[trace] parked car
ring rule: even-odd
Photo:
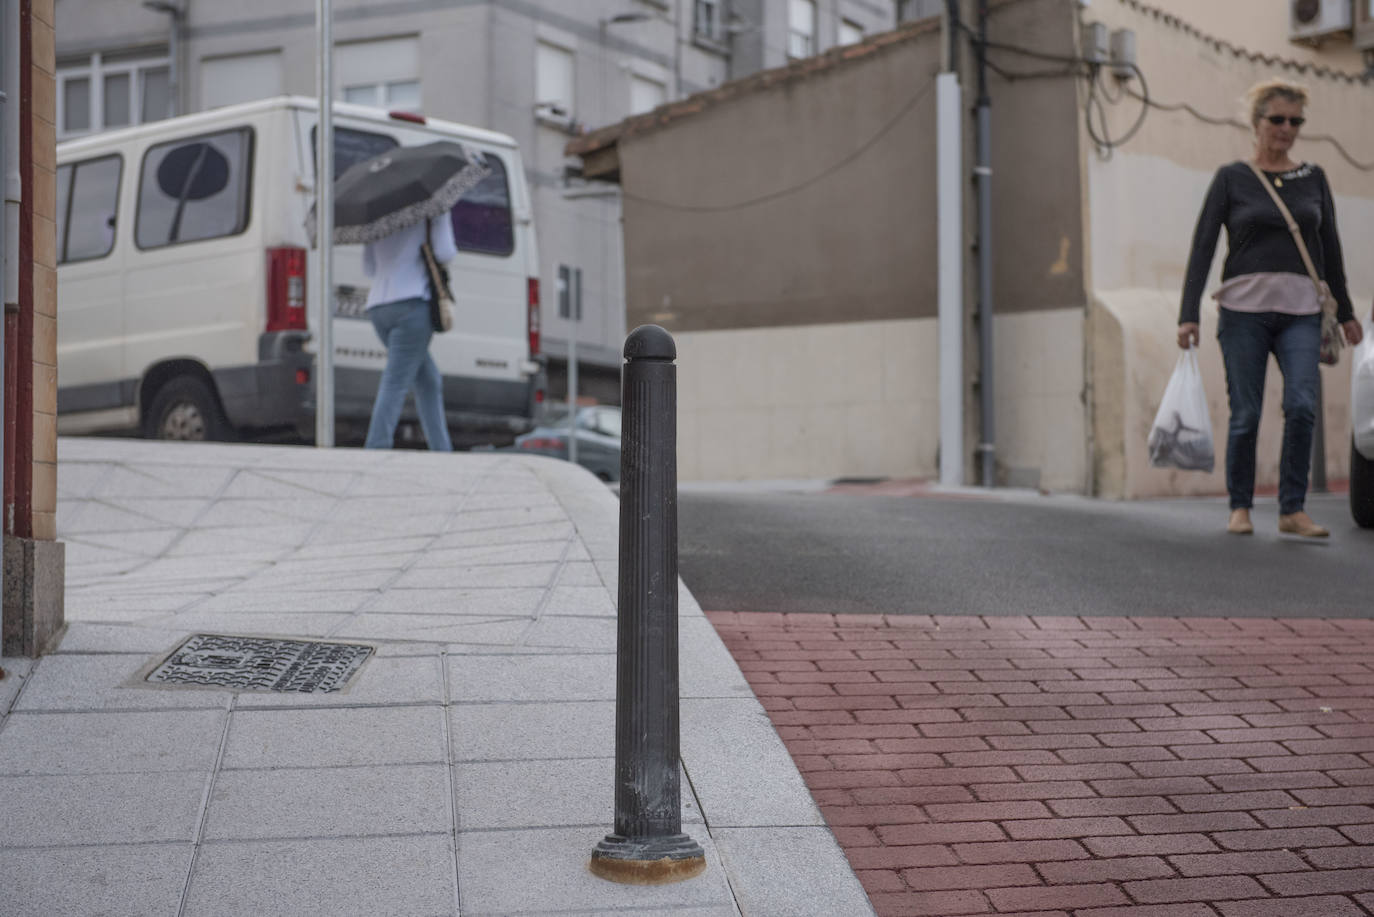
[[[1365,341],[1352,354],[1352,386],[1351,399],[1352,441],[1349,480],[1349,496],[1351,512],[1356,523],[1363,528],[1374,528],[1374,324],[1365,323]]]
[[[605,482],[616,482],[620,479],[621,436],[621,411],[617,406],[597,405],[579,408],[576,415],[577,463],[591,471]],[[516,438],[511,450],[546,455],[567,460],[569,456],[568,439],[568,415],[566,409],[549,409],[539,424],[529,432]]]
[[[309,440],[314,432],[317,315],[306,303],[318,253],[309,246],[304,220],[315,197],[316,101],[280,96],[65,141],[57,148],[58,428],[64,434],[130,432],[161,439],[225,439],[292,430]],[[455,443],[509,439],[531,428],[543,374],[539,351],[538,259],[526,170],[515,140],[505,135],[413,114],[340,103],[335,105],[335,173],[394,147],[454,138],[481,156],[490,174],[460,200],[451,213],[459,255],[448,265],[461,319],[453,331],[435,337],[430,351],[443,376],[444,398]],[[386,354],[363,310],[369,282],[363,272],[360,244],[335,247],[333,347],[336,425],[342,443],[366,428]],[[414,410],[407,407],[402,426],[414,427]]]

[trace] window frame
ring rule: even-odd
[[[139,57],[107,64],[101,52],[93,52],[83,63],[68,66],[58,65],[55,74],[56,106],[56,138],[60,141],[94,134],[111,129],[119,129],[164,120],[172,115],[170,111],[156,118],[145,119],[143,107],[145,72],[161,69],[170,73],[170,57],[165,55],[156,57]],[[109,126],[105,124],[104,84],[106,76],[129,75],[129,102],[130,120],[128,124]],[[88,127],[83,130],[68,131],[65,127],[66,117],[65,86],[68,80],[86,79],[89,83],[88,102]]]
[[[506,211],[509,216],[509,247],[504,250],[484,249],[464,246],[455,226],[454,231],[455,243],[460,253],[489,257],[510,258],[515,254],[517,248],[515,206],[511,193],[510,168],[505,159],[493,152],[470,147],[488,162],[495,160],[499,165],[505,188]],[[462,202],[461,198],[449,211],[449,218],[452,225],[458,207]]]
[[[799,60],[814,56],[819,53],[817,37],[818,23],[818,6],[815,0],[788,0],[787,31],[787,40],[786,55],[789,60]],[[793,15],[797,8],[797,2],[805,3],[809,11],[809,23],[807,23],[807,31],[801,31]],[[806,41],[806,54],[795,54],[793,48],[794,40],[800,38]]]
[[[120,220],[120,203],[124,165],[124,157],[121,153],[115,152],[58,164],[56,172],[69,166],[71,170],[65,212],[60,215],[62,221],[58,227],[56,261],[58,267],[69,264],[79,264],[109,258],[113,253],[118,241],[117,236]],[[83,165],[112,159],[117,160],[119,167],[115,183],[114,210],[112,217],[115,222],[113,234],[108,248],[101,254],[77,258],[66,258],[66,252],[70,242],[70,227],[77,170]]]
[[[242,124],[199,133],[186,135],[153,144],[145,149],[139,163],[139,180],[134,205],[133,244],[138,251],[156,251],[185,245],[216,241],[243,235],[252,226],[256,147],[256,129],[250,124]],[[138,223],[142,211],[141,205],[148,158],[156,149],[176,145],[182,145],[199,140],[233,132],[245,133],[247,137],[246,160],[249,166],[243,189],[243,210],[241,223],[235,231],[215,236],[179,240],[148,246],[142,245],[139,240]]]
[[[693,0],[692,13],[692,33],[695,38],[702,39],[715,43],[720,43],[724,34],[724,21],[725,15],[724,0]],[[710,9],[710,20],[703,29],[703,9]]]
[[[568,128],[575,122],[577,99],[577,56],[576,49],[544,36],[537,36],[534,60],[535,91],[534,112],[536,120],[564,129]],[[553,102],[540,99],[540,76],[541,46],[566,55],[568,65],[567,72],[566,98],[567,110],[560,113],[556,111],[557,105],[564,100]]]

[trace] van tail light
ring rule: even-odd
[[[306,330],[306,250],[298,247],[276,247],[267,249],[268,264],[267,279],[267,308],[266,331]]]
[[[529,345],[529,354],[532,359],[539,355],[541,346],[540,325],[540,305],[539,278],[528,278],[528,300],[527,325]]]

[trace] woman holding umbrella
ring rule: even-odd
[[[396,148],[350,167],[334,184],[335,212],[334,243],[364,244],[363,267],[371,282],[365,311],[388,354],[370,419],[364,448],[391,448],[407,392],[414,391],[419,421],[430,450],[452,451],[443,402],[442,377],[428,349],[434,331],[429,300],[440,292],[434,288],[424,249],[427,245],[435,265],[444,265],[458,254],[449,210],[489,172],[483,162],[456,142],[441,141],[420,146]],[[306,224],[314,230],[313,210]]]
[[[420,422],[429,450],[452,452],[443,402],[442,377],[428,349],[434,332],[430,315],[431,282],[421,248],[428,240],[437,264],[446,264],[458,254],[450,219],[444,217],[409,226],[365,245],[363,255],[364,273],[372,280],[365,311],[388,353],[366,434],[365,448],[391,448],[407,392],[413,389]]]

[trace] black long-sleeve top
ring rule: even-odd
[[[1228,249],[1222,272],[1223,281],[1246,274],[1268,272],[1308,275],[1300,253],[1281,213],[1246,162],[1237,161],[1221,167],[1211,183],[1196,226],[1182,296],[1179,323],[1198,322],[1200,303],[1222,225],[1227,229]],[[1322,169],[1306,162],[1292,171],[1266,174],[1270,180],[1279,179],[1278,192],[1298,224],[1318,275],[1327,282],[1338,304],[1337,317],[1342,323],[1355,317],[1348,291],[1331,190]]]

